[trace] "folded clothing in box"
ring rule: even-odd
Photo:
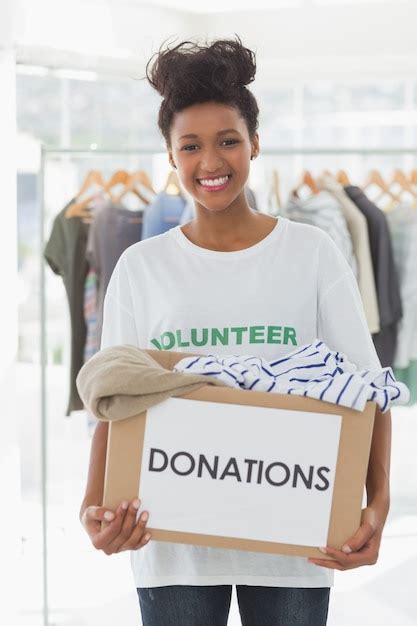
[[[207,383],[213,379],[219,380],[229,387],[260,391],[303,396],[336,404],[363,411],[367,401],[375,401],[384,413],[393,404],[407,404],[409,397],[409,389],[402,383],[396,381],[392,369],[387,367],[376,370],[358,370],[343,354],[333,351],[317,338],[313,343],[302,346],[282,358],[269,362],[262,358],[251,356],[221,356],[211,355],[185,358],[175,365],[174,371],[207,376]]]
[[[332,351],[319,339],[290,353],[285,357],[269,363],[262,358],[250,356],[193,356],[182,359],[172,371],[163,367],[145,351],[133,346],[118,346],[104,349],[92,357],[82,368],[77,378],[78,391],[87,409],[100,420],[116,421],[137,415],[167,398],[181,396],[196,390],[207,384],[302,396],[337,404],[363,411],[367,401],[375,401],[384,412],[394,403],[403,404],[408,403],[409,391],[404,384],[396,381],[390,367],[377,370],[359,370],[340,353]]]
[[[133,346],[126,345],[106,348],[97,353],[88,361],[84,364],[79,373],[76,381],[79,394],[87,410],[99,420],[110,421],[115,421],[135,416],[164,400],[173,397],[181,396],[196,390],[207,384],[224,386],[224,382],[214,379],[207,380],[206,376],[195,374],[186,375],[179,372],[174,372],[163,367],[145,351]]]

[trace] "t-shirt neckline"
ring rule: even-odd
[[[229,259],[235,259],[250,256],[259,252],[271,243],[277,240],[285,227],[287,220],[284,218],[280,217],[276,219],[276,224],[270,233],[260,241],[247,248],[235,251],[217,251],[204,248],[195,244],[188,239],[181,229],[181,225],[176,226],[169,231],[169,235],[173,237],[180,246],[192,253],[203,257]]]

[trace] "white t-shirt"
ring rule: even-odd
[[[368,328],[356,280],[346,260],[328,235],[316,227],[292,222],[280,217],[271,233],[255,245],[239,251],[221,252],[202,248],[189,241],[179,226],[161,235],[134,244],[123,253],[110,280],[105,300],[102,347],[124,344],[205,354],[250,354],[272,360],[316,339],[322,339],[331,349],[342,352],[360,368],[379,368],[380,364]],[[233,584],[286,587],[326,587],[333,583],[332,571],[311,564],[304,558],[151,541],[144,549],[130,552],[136,587],[153,587],[179,584],[192,585],[210,585]]]

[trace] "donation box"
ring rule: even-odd
[[[150,512],[148,526],[154,540],[245,550],[324,558],[318,547],[328,545],[339,548],[359,527],[375,412],[375,403],[368,403],[363,412],[308,398],[207,386],[181,397],[165,400],[138,416],[110,423],[104,489],[104,506],[115,509],[122,499],[141,498],[142,508]],[[186,355],[182,353],[148,351],[167,370]]]

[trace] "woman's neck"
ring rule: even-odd
[[[196,205],[196,218],[191,222],[183,226],[182,231],[191,242],[201,247],[218,251],[236,251],[252,246],[267,236],[272,230],[276,224],[277,219],[258,212],[250,208],[246,201],[243,203],[230,206],[222,211],[212,212],[201,206]]]

